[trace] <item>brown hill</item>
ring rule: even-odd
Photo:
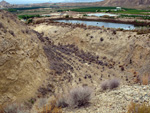
[[[130,8],[146,8],[150,7],[150,1],[148,0],[105,0],[100,2],[87,3],[89,2],[85,3],[59,3],[56,5],[61,6],[82,6],[84,7],[91,6],[89,7],[93,6],[91,7],[96,6],[118,6]]]
[[[99,3],[103,6],[117,6],[130,7],[135,7],[133,8],[138,7],[146,7],[150,6],[150,1],[148,0],[105,0]]]
[[[5,11],[1,10],[0,11],[0,104],[5,102],[9,100],[23,99],[24,97],[28,97],[33,95],[42,80],[41,78],[44,78],[47,72],[47,60],[44,53],[39,40],[38,41],[37,35],[24,24],[19,21],[16,16]]]

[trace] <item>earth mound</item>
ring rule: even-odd
[[[0,10],[0,104],[1,104],[7,101],[19,100],[24,99],[33,95],[42,82],[48,72],[48,66],[47,59],[45,55],[43,50],[42,45],[39,40],[36,33],[18,20],[17,17],[12,14],[2,10]]]

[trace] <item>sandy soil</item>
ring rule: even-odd
[[[87,85],[93,88],[95,96],[92,101],[90,107],[81,109],[69,110],[68,108],[64,109],[64,112],[84,113],[88,113],[92,112],[97,113],[97,112],[108,113],[108,112],[115,113],[120,113],[125,112],[129,103],[133,100],[143,101],[143,99],[139,99],[144,92],[143,90],[142,94],[138,93],[139,89],[144,90],[142,86],[134,84],[141,81],[137,80],[146,74],[150,74],[149,68],[150,62],[150,34],[143,34],[138,36],[136,32],[128,31],[116,31],[115,29],[105,28],[90,29],[86,28],[76,27],[72,25],[66,27],[62,25],[60,26],[49,23],[41,23],[30,27],[42,34],[45,38],[43,40],[45,47],[46,52],[51,65],[50,69],[55,72],[53,80],[49,82],[55,86],[55,94],[62,94],[72,88],[78,86]],[[118,78],[121,80],[121,84],[120,88],[115,91],[101,92],[100,87],[101,82],[108,79],[112,79],[113,78]],[[121,97],[125,95],[129,97],[128,101],[127,99]],[[133,96],[131,91],[134,92],[135,89],[135,93]],[[137,98],[133,97],[137,94]],[[147,91],[146,94],[150,94]]]

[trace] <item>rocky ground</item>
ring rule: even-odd
[[[22,23],[13,15],[5,11],[0,11],[0,78],[0,104],[7,103],[5,109],[9,106],[15,105],[14,102],[23,102],[27,109],[31,109],[30,113],[37,113],[39,109],[37,109],[40,103],[40,99],[44,98],[41,104],[41,108],[45,100],[48,102],[56,98],[61,96],[71,90],[72,88],[80,86],[90,86],[93,90],[93,95],[89,106],[74,109],[72,108],[64,108],[62,109],[64,113],[104,113],[121,113],[127,111],[127,107],[131,101],[142,103],[143,102],[149,102],[150,92],[150,85],[142,85],[145,84],[149,84],[146,81],[150,82],[149,78],[142,78],[146,76],[149,77],[150,73],[150,34],[138,34],[137,32],[112,29],[109,28],[80,25],[65,24],[55,23],[50,21],[38,24],[33,24],[27,27],[24,23]],[[120,85],[117,89],[102,91],[100,85],[103,81],[112,79],[115,78],[119,79]],[[1,105],[0,107],[0,113],[1,111]]]
[[[50,69],[53,70],[55,76],[53,79],[49,78],[50,84],[54,84],[55,88],[54,95],[60,94],[60,95],[68,91],[68,89],[79,86],[84,86],[86,85],[92,87],[94,90],[94,95],[90,106],[85,108],[75,109],[64,109],[63,108],[64,112],[80,113],[92,113],[90,112],[97,113],[97,112],[104,113],[109,113],[107,112],[115,113],[119,113],[126,112],[128,104],[132,101],[138,102],[142,102],[144,101],[149,102],[150,90],[150,86],[141,86],[142,82],[142,76],[149,75],[150,71],[149,64],[150,66],[150,34],[144,34],[138,36],[136,32],[126,31],[118,31],[114,29],[106,28],[88,28],[78,26],[70,25],[54,25],[54,23],[44,23],[31,26],[31,28],[41,33],[41,40],[45,45],[44,49],[50,63]],[[102,92],[100,86],[101,82],[107,79],[111,79],[114,78],[120,78],[121,84],[119,88],[115,90]]]
[[[134,102],[140,102],[138,103],[148,102],[150,105],[150,85],[148,86],[144,86],[134,85],[130,86],[126,85],[123,85],[118,88],[114,90],[101,91],[99,85],[95,91],[96,92],[91,101],[91,105],[87,106],[89,107],[85,107],[78,109],[64,109],[64,112],[69,113],[126,113],[130,103],[133,101]]]

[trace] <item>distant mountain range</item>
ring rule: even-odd
[[[7,2],[3,0],[0,2],[0,8],[6,8],[10,6],[12,5]]]
[[[57,6],[81,6],[85,7],[86,6],[92,6],[90,7],[97,6],[117,6],[131,8],[150,8],[150,0],[103,0],[105,1],[101,0],[103,1],[99,0],[94,0],[92,1],[94,2],[90,2],[93,0],[71,0],[67,0],[68,3],[56,3]],[[22,7],[22,4],[21,6],[17,5],[12,5],[7,2],[3,0],[0,3],[0,8],[8,8],[12,7],[10,8],[17,7]],[[36,4],[29,5],[31,6],[38,5],[42,6],[41,5],[43,6],[53,4],[51,3],[41,3]],[[95,2],[93,1],[97,1],[98,2]]]
[[[65,6],[118,6],[122,7],[135,8],[148,8],[149,7],[150,9],[150,0],[105,0],[103,1],[97,2],[87,3],[89,2],[85,3],[86,2],[82,3],[61,3],[58,5]]]
[[[99,3],[103,6],[116,6],[129,7],[146,7],[144,6],[149,7],[150,5],[150,0],[105,0]]]

